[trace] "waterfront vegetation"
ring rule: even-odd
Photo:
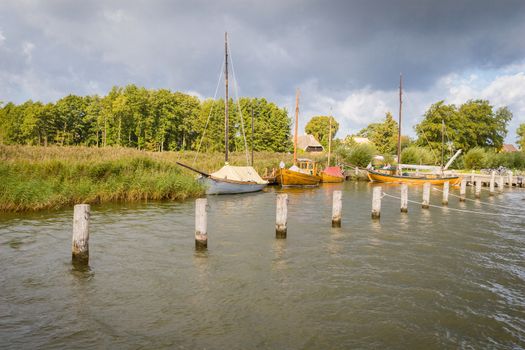
[[[197,152],[153,152],[121,147],[107,147],[103,148],[75,146],[66,147],[13,146],[0,145],[0,211],[19,211],[53,209],[77,203],[97,203],[119,201],[179,200],[201,195],[205,192],[200,184],[195,181],[195,173],[178,166],[176,161],[191,165]],[[254,166],[261,173],[276,166],[282,160],[289,164],[292,158],[289,153],[257,152],[254,155]],[[212,172],[220,168],[224,163],[224,154],[216,152],[199,154],[194,166],[206,172]],[[246,154],[237,152],[230,155],[230,165],[246,165]]]

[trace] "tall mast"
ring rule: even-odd
[[[442,136],[441,155],[441,169],[443,173],[444,161],[444,132],[445,126],[443,118],[442,120],[442,128],[441,132]]]
[[[299,99],[300,91],[298,88],[296,91],[296,99],[295,118],[294,137],[294,165],[296,165],[297,161],[297,149],[298,129],[298,125],[299,105]]]
[[[330,165],[331,151],[331,143],[332,137],[331,133],[332,119],[332,113],[330,113],[329,120],[329,139],[328,150],[328,154],[327,167],[331,166]]]
[[[229,124],[229,118],[228,103],[229,99],[228,94],[228,51],[227,36],[227,32],[225,32],[225,161],[227,164],[228,160],[228,146]]]
[[[254,112],[253,103],[252,105],[252,118],[251,122],[252,126],[251,139],[251,166],[253,166],[254,152]]]
[[[397,153],[398,171],[400,174],[401,170],[401,135],[402,115],[402,75],[400,72],[399,96],[399,115],[398,132]]]

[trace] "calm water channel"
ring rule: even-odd
[[[210,197],[208,222],[209,240],[208,251],[199,253],[194,250],[194,202],[104,205],[92,207],[89,271],[75,271],[70,262],[72,210],[27,214],[0,214],[0,349],[100,348],[129,349],[329,349],[369,348],[474,349],[484,348],[525,349],[525,217],[475,214],[435,208],[424,210],[411,203],[408,214],[400,214],[398,200],[384,197],[380,222],[370,220],[372,185],[349,182],[309,190],[290,190],[288,232],[287,240],[275,240],[275,188],[258,194]],[[482,200],[515,209],[459,202],[451,196],[449,207],[503,214],[525,215],[525,190],[515,189],[491,199],[484,189]],[[331,229],[331,194],[334,189],[343,189],[343,228]],[[410,187],[410,199],[420,200],[422,190]],[[389,194],[398,195],[397,186],[383,186]],[[441,194],[433,190],[432,203],[439,204]]]

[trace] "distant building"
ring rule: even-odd
[[[367,144],[372,142],[368,139],[369,138],[364,137],[355,137],[355,136],[351,138],[358,144]]]
[[[512,144],[503,144],[501,151],[501,152],[505,153],[509,153],[518,152],[518,149]]]
[[[308,152],[322,152],[325,148],[317,141],[313,135],[307,134],[305,135],[299,135],[298,138],[297,143],[297,147],[302,150]]]

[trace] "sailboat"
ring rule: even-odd
[[[458,176],[448,176],[444,175],[444,172],[457,156],[461,153],[460,149],[449,161],[445,167],[443,167],[443,155],[442,158],[442,165],[439,173],[435,173],[420,175],[409,175],[405,173],[402,173],[402,168],[416,167],[420,169],[425,168],[429,169],[430,168],[434,169],[436,167],[429,167],[405,165],[401,163],[401,138],[402,104],[402,75],[400,75],[399,96],[399,120],[398,131],[397,154],[398,165],[397,169],[391,169],[377,170],[367,169],[368,174],[367,174],[370,181],[390,183],[422,184],[426,182],[429,182],[434,185],[443,185],[446,181],[451,185],[458,184],[462,179]],[[442,143],[444,141],[442,136]],[[444,123],[442,127],[444,129]],[[444,134],[442,129],[442,135]]]
[[[228,90],[228,41],[227,33],[225,33],[225,124],[225,165],[216,172],[209,174],[179,162],[177,164],[196,172],[202,177],[198,180],[206,186],[206,194],[234,194],[255,192],[260,191],[267,186],[268,181],[262,179],[255,169],[251,166],[235,166],[229,165],[228,160],[229,149],[228,142],[229,129]]]
[[[328,154],[327,165],[325,169],[320,173],[321,177],[321,182],[326,183],[335,183],[344,182],[345,178],[341,168],[338,166],[330,166],[331,152],[331,146],[332,136],[331,132],[332,130],[331,125],[332,121],[332,117],[330,115],[329,124],[329,133]]]
[[[296,94],[295,122],[294,143],[294,155],[293,166],[288,169],[282,167],[277,171],[276,178],[277,183],[284,187],[314,187],[319,185],[321,178],[318,174],[317,164],[313,161],[305,158],[299,159],[297,157],[297,147],[298,125],[299,103],[299,89],[297,89]]]

